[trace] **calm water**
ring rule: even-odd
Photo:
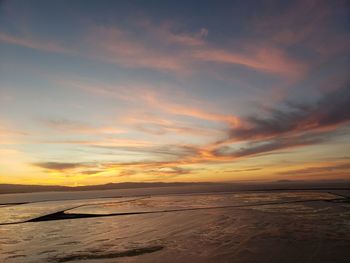
[[[139,190],[140,196],[132,196],[132,192],[125,192],[118,190],[85,192],[82,196],[75,193],[51,193],[8,195],[0,196],[0,203],[51,200],[56,198],[77,199],[73,200],[47,201],[17,205],[0,205],[0,262],[153,262],[349,262],[350,254],[350,204],[330,193],[303,191],[276,192],[220,193],[166,195],[162,192],[167,189],[160,189],[157,193],[163,195],[148,195],[147,190]],[[41,216],[52,214],[60,211],[65,215],[73,216],[78,218],[47,221],[40,221]],[[24,222],[38,217],[40,222]],[[123,196],[116,198],[104,198],[102,197]],[[78,217],[93,216],[87,219]]]

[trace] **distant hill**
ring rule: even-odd
[[[0,194],[17,193],[43,192],[54,191],[79,191],[98,190],[121,189],[141,188],[160,187],[186,186],[195,185],[207,185],[213,183],[167,183],[157,182],[151,183],[135,182],[137,183],[129,182],[124,183],[111,183],[99,185],[83,186],[70,187],[66,186],[59,186],[55,185],[51,186],[47,185],[31,185],[9,184],[0,184]]]
[[[223,183],[205,182],[197,183],[191,182],[187,183],[183,182],[166,183],[160,182],[154,182],[150,183],[138,182],[112,183],[99,185],[81,186],[73,187],[52,185],[54,186],[42,185],[31,185],[9,184],[0,184],[0,194],[20,193],[43,192],[70,191],[80,191],[99,190],[122,189],[148,188],[194,186],[208,186],[213,189],[218,188],[228,191],[245,190],[249,191],[256,190],[268,190],[291,189],[289,190],[296,189],[350,189],[350,180],[334,180],[312,181],[301,181],[279,180],[280,181],[258,182],[249,181],[245,182],[231,182]]]

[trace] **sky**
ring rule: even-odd
[[[21,184],[66,185],[70,186],[125,182],[223,182],[301,180],[329,180],[350,179],[350,6],[348,1],[165,1],[37,1],[1,0],[0,5],[0,183]]]

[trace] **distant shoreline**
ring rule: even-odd
[[[215,192],[215,188],[226,188],[230,191],[271,191],[294,190],[350,190],[350,180],[329,180],[327,181],[283,181],[261,182],[230,182],[226,183],[220,182],[221,183],[213,182],[181,182],[165,183],[161,182],[147,183],[141,182],[111,183],[100,185],[78,186],[74,187],[66,186],[33,185],[5,184],[0,184],[0,194],[30,193],[49,192],[68,192],[85,191],[131,189],[149,188],[170,187],[202,187],[200,186],[212,187]]]

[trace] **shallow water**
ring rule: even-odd
[[[59,211],[73,215],[105,215],[135,212],[140,214],[97,217],[22,223],[9,225],[0,225],[0,262],[88,262],[264,262],[347,262],[350,257],[350,203],[340,201],[338,196],[322,192],[290,192],[229,193],[223,194],[170,195],[99,199],[53,201],[0,207],[0,218],[3,223],[25,221]],[[155,212],[146,214],[142,212]]]

